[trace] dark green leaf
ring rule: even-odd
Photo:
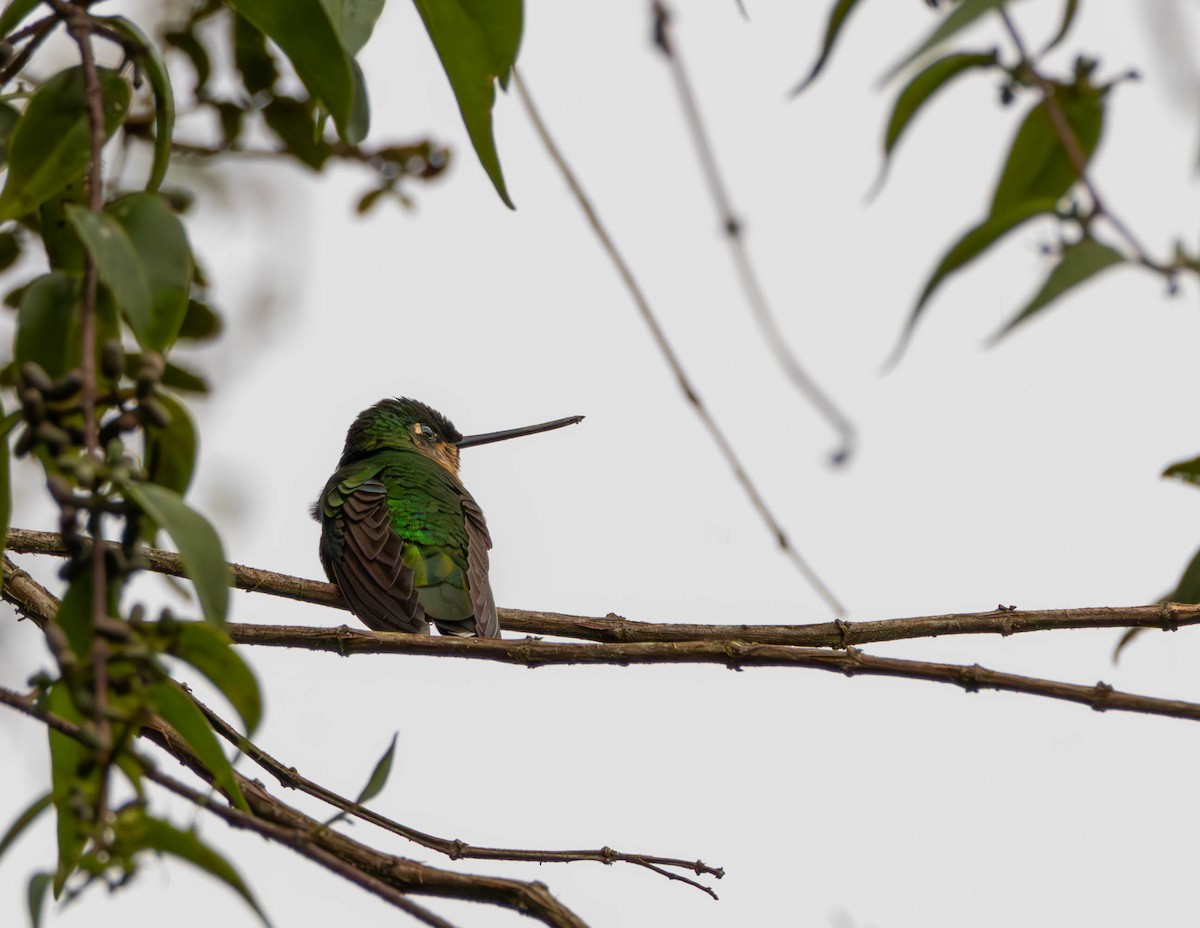
[[[303,163],[319,171],[331,154],[330,146],[316,136],[316,110],[311,102],[304,102],[283,96],[276,96],[263,110],[264,120],[280,139],[290,153]]]
[[[837,0],[831,11],[826,27],[821,49],[817,59],[809,73],[792,91],[793,95],[801,93],[812,83],[822,70],[828,59],[845,23],[857,4],[859,0]]]
[[[981,223],[968,231],[946,252],[926,283],[911,313],[905,329],[889,363],[894,363],[902,352],[926,304],[940,284],[949,276],[968,264],[1007,233],[1035,216],[1053,212],[1055,205],[1055,200],[1043,200],[1023,203],[1019,208],[1000,216],[990,216]]]
[[[384,6],[385,0],[322,0],[330,19],[338,31],[344,47],[351,56],[356,56],[368,41]]]
[[[1074,20],[1078,6],[1078,0],[1066,0],[1059,28],[1053,37],[1044,47],[1038,57],[1042,57],[1059,45],[1066,36]]]
[[[28,885],[27,898],[32,928],[40,928],[40,922],[45,900],[46,891],[53,881],[53,875],[45,872],[37,872],[32,875]]]
[[[52,798],[50,793],[46,793],[34,801],[20,814],[0,840],[0,857],[14,843],[29,825],[51,806]]]
[[[154,95],[155,111],[155,133],[154,156],[150,175],[145,189],[151,193],[157,192],[165,176],[169,163],[175,116],[175,103],[168,70],[160,50],[135,23],[121,16],[100,17],[101,21],[120,34],[137,50],[135,54],[139,65],[147,77]]]
[[[20,111],[8,103],[0,103],[0,168],[8,164],[8,143],[10,135],[20,119]]]
[[[324,104],[333,117],[340,134],[349,141],[357,141],[348,132],[354,105],[354,81],[350,61],[335,27],[320,0],[228,0],[231,6],[277,44],[291,62],[297,74],[313,96]]]
[[[207,304],[190,298],[187,309],[177,338],[200,341],[214,338],[221,334],[223,326],[220,316]]]
[[[986,53],[959,53],[948,55],[933,62],[910,80],[897,96],[885,133],[884,146],[885,165],[897,143],[913,118],[930,99],[956,77],[972,69],[987,68],[996,65],[999,55],[995,49]]]
[[[178,622],[178,637],[169,649],[170,653],[195,667],[221,692],[241,717],[248,737],[252,735],[261,721],[262,707],[260,691],[252,671],[236,652],[228,635],[215,626],[200,622]]]
[[[522,30],[522,0],[414,0],[448,77],[471,141],[480,161],[504,203],[513,209],[503,177],[492,132],[492,110],[495,98],[495,81],[505,88],[514,65]]]
[[[168,679],[148,689],[147,696],[155,711],[180,734],[213,777],[215,785],[224,792],[238,809],[249,810],[229,760],[223,753],[221,745],[204,715],[190,696],[175,682]]]
[[[211,61],[206,49],[191,29],[184,31],[170,31],[163,34],[164,43],[177,49],[188,57],[191,62],[196,74],[196,82],[192,92],[194,96],[201,98],[211,74]]]
[[[174,491],[148,483],[131,483],[123,486],[126,494],[151,521],[170,535],[179,551],[186,575],[194,583],[205,620],[224,626],[228,605],[229,572],[219,537],[208,521],[184,502]]]
[[[1009,211],[1025,201],[1049,198],[1056,200],[1062,197],[1078,179],[1078,172],[1060,139],[1044,101],[1031,109],[1020,126],[1011,147],[992,199],[991,212],[995,215]],[[1102,131],[1105,93],[1102,89],[1060,86],[1056,88],[1057,100],[1074,134],[1085,160],[1089,160],[1097,145]]]
[[[41,0],[10,0],[0,17],[0,36],[6,37],[37,7]]]
[[[145,449],[145,465],[149,481],[184,495],[190,484],[194,471],[198,439],[195,427],[187,410],[179,400],[169,394],[158,393],[155,398],[166,410],[170,417],[170,421],[165,428],[152,425],[146,426]]]
[[[77,741],[53,729],[48,729],[51,759],[52,799],[57,813],[58,865],[53,880],[54,895],[57,899],[82,853],[85,842],[74,797],[83,784],[80,778],[80,768],[86,757],[86,749]],[[46,694],[45,709],[51,713],[72,722],[80,723],[81,717],[73,702],[65,682],[60,680],[54,684]]]
[[[67,217],[66,208],[68,204],[86,205],[87,195],[84,186],[84,178],[80,176],[68,183],[57,193],[43,202],[38,209],[40,232],[51,270],[62,270],[74,275],[82,276],[85,264],[86,251]]]
[[[993,341],[998,340],[1070,289],[1084,282],[1109,267],[1125,261],[1124,256],[1116,250],[1093,240],[1087,239],[1065,246],[1061,257],[1033,299],[993,337]]]
[[[118,817],[117,833],[119,839],[132,848],[156,851],[173,856],[190,863],[222,881],[235,890],[269,928],[270,924],[251,892],[234,867],[222,856],[203,843],[194,832],[179,830],[167,822],[144,815]]]
[[[392,769],[398,733],[394,733],[389,746],[377,762],[367,782],[355,800],[355,804],[364,804],[379,794],[385,786]],[[329,820],[326,824],[331,825],[345,817],[348,813],[342,812]]]
[[[16,218],[30,212],[81,174],[89,162],[89,128],[82,68],[76,67],[58,73],[43,83],[34,93],[9,142],[9,173],[4,187],[0,194],[0,221]],[[100,83],[104,100],[105,136],[111,135],[123,118],[130,100],[129,84],[113,70],[100,69]]]
[[[0,271],[6,270],[14,264],[21,254],[21,245],[20,240],[14,232],[1,232],[0,237]]]
[[[90,569],[81,571],[74,576],[61,600],[54,620],[62,629],[72,650],[79,660],[86,660],[91,648],[95,626],[92,597],[92,576]]]
[[[905,68],[925,54],[932,51],[950,38],[970,25],[981,16],[1002,6],[1007,0],[962,0],[957,5],[953,6],[940,22],[919,45],[886,73],[884,81],[889,81]]]
[[[1176,462],[1165,469],[1162,474],[1163,477],[1175,478],[1200,486],[1200,456],[1192,459]]]
[[[0,550],[5,550],[7,534],[11,518],[12,497],[10,479],[10,450],[7,431],[0,433]],[[3,406],[0,404],[0,418],[3,418]],[[0,573],[0,591],[3,587],[2,576]]]
[[[1190,604],[1200,603],[1200,550],[1191,560],[1180,579],[1175,589],[1163,601]]]
[[[53,271],[34,280],[25,290],[21,297],[14,343],[14,357],[18,363],[31,361],[39,364],[55,380],[79,364],[81,354],[79,334],[80,316],[79,304],[80,288],[78,279],[60,271]]]
[[[150,296],[150,312],[143,326],[133,325],[142,348],[164,352],[174,343],[186,313],[194,269],[192,254],[183,223],[156,194],[136,193],[121,198],[107,205],[104,210],[123,230],[142,265]]]
[[[273,89],[280,75],[263,33],[243,17],[235,15],[232,19],[232,28],[235,66],[241,75],[243,84],[248,93],[253,96]]]
[[[172,361],[168,361],[162,381],[163,385],[171,389],[186,393],[195,393],[205,395],[209,394],[209,386],[204,377]]]
[[[68,219],[97,266],[100,277],[112,293],[141,343],[145,341],[153,324],[152,310],[153,306],[150,284],[146,269],[133,242],[121,224],[108,212],[94,213],[76,204],[68,204],[65,209]]]

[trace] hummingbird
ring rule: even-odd
[[[491,540],[482,510],[459,478],[459,449],[560,428],[583,420],[581,415],[525,427],[464,437],[444,415],[415,399],[397,398],[382,400],[359,414],[349,429],[339,464],[310,511],[321,526],[319,557],[328,579],[338,586],[353,613],[372,630],[428,634],[432,622],[442,635],[500,637],[499,622],[488,575]]]

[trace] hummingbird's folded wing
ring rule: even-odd
[[[464,491],[463,505],[468,541],[468,567],[467,576],[477,635],[481,637],[500,637],[500,628],[489,577],[489,559],[488,550],[491,546],[491,540],[481,508],[471,496]]]

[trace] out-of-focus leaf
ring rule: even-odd
[[[82,854],[85,842],[73,798],[83,785],[79,777],[80,767],[86,755],[86,750],[79,742],[53,729],[48,729],[51,761],[52,787],[52,799],[57,815],[58,853],[58,866],[53,878],[53,888],[55,899],[60,895],[67,879]],[[46,694],[45,708],[51,713],[72,722],[79,723],[81,718],[72,700],[66,684],[60,680],[53,685]]]
[[[147,689],[147,697],[156,712],[180,734],[212,775],[216,786],[222,790],[239,809],[248,812],[248,807],[229,761],[223,753],[221,745],[205,717],[192,698],[174,681],[167,679]]]
[[[229,574],[220,539],[208,521],[185,503],[178,493],[155,484],[129,482],[122,489],[151,521],[170,535],[179,551],[186,575],[194,584],[204,617],[208,621],[223,626],[227,617]]]
[[[1200,603],[1200,551],[1197,551],[1189,563],[1172,592],[1161,598],[1158,602],[1169,603],[1192,604]],[[1177,476],[1190,482],[1200,482],[1200,458],[1189,461],[1180,462],[1164,471],[1164,476]],[[1112,660],[1115,665],[1127,646],[1146,629],[1139,627],[1126,630],[1120,638],[1112,656]],[[1180,472],[1171,473],[1178,467]]]
[[[356,56],[368,41],[384,6],[385,0],[322,0],[331,21],[337,29],[344,47],[351,56]]]
[[[350,141],[359,141],[348,133],[354,105],[354,80],[349,56],[321,0],[229,0],[229,5],[274,41],[290,60],[297,74],[314,98],[318,99],[332,115],[340,135]]]
[[[202,376],[172,361],[168,360],[162,381],[163,385],[179,392],[207,395],[210,389],[207,380]]]
[[[0,432],[0,550],[5,550],[7,533],[10,524],[12,499],[10,479],[10,449],[7,432]],[[0,418],[4,417],[3,406],[0,403]],[[0,591],[3,587],[2,574],[0,574]],[[0,854],[4,845],[0,844]]]
[[[833,49],[850,14],[860,0],[837,0],[832,9],[826,27],[820,53],[808,74],[792,91],[792,95],[798,95],[809,87],[823,69]]]
[[[1191,604],[1200,603],[1200,552],[1199,550],[1189,563],[1174,590],[1164,598],[1164,602],[1171,602]]]
[[[504,203],[514,209],[507,191],[499,161],[492,130],[492,111],[495,98],[495,82],[506,88],[516,58],[522,31],[522,0],[414,0],[448,77],[473,146],[481,163]]]
[[[163,34],[164,43],[175,48],[187,56],[191,62],[196,75],[196,81],[193,91],[193,96],[200,97],[211,75],[211,61],[207,51],[191,29],[184,31],[169,31]]]
[[[1185,482],[1200,486],[1200,456],[1187,460],[1179,461],[1169,466],[1163,471],[1162,476],[1179,479]]]
[[[41,917],[44,906],[46,892],[53,880],[53,875],[46,872],[35,872],[30,879],[27,891],[27,899],[32,928],[40,928]]]
[[[148,275],[137,249],[122,225],[108,212],[96,213],[74,204],[67,204],[66,215],[97,266],[101,279],[113,294],[141,343],[146,339],[153,325],[152,311],[153,305]]]
[[[83,245],[67,217],[66,208],[68,204],[86,205],[87,197],[83,176],[79,176],[68,183],[54,195],[45,200],[38,208],[41,236],[51,270],[61,270],[80,277],[83,273],[86,253]]]
[[[915,49],[902,59],[885,74],[884,81],[889,81],[920,57],[933,50],[950,38],[970,25],[981,16],[1002,6],[1007,0],[963,0],[953,6],[940,22]]]
[[[225,697],[241,717],[248,737],[252,736],[261,720],[262,712],[261,696],[257,682],[251,670],[236,652],[228,635],[220,629],[210,624],[201,622],[179,622],[176,627],[179,635],[167,651],[190,664],[203,674]]]
[[[175,103],[168,70],[158,45],[154,42],[133,22],[121,16],[99,17],[107,25],[121,35],[137,50],[136,54],[140,67],[147,77],[154,95],[155,113],[155,138],[153,162],[146,189],[149,193],[157,192],[165,176],[169,163],[175,116]]]
[[[1038,57],[1042,57],[1059,45],[1068,33],[1073,23],[1078,7],[1078,0],[1066,0],[1059,28],[1055,34],[1044,47]]]
[[[0,17],[0,37],[7,37],[39,4],[42,0],[10,0]]]
[[[944,255],[926,283],[911,313],[901,338],[888,363],[893,364],[903,351],[922,312],[935,291],[946,278],[967,265],[1006,234],[1030,219],[1054,211],[1055,199],[1026,202],[1011,212],[998,216],[992,215],[963,235]]]
[[[0,271],[6,270],[13,265],[20,256],[21,252],[20,240],[14,232],[1,232],[0,237]]]
[[[1094,240],[1086,239],[1076,243],[1065,246],[1061,257],[1031,301],[993,337],[995,342],[1066,292],[1115,264],[1123,263],[1125,259],[1121,252]]]
[[[280,139],[291,154],[308,166],[319,171],[331,154],[329,146],[317,136],[315,107],[309,102],[303,102],[286,96],[276,96],[262,111],[265,122]]]
[[[355,800],[355,804],[364,804],[379,794],[385,786],[392,769],[398,733],[394,733],[389,746],[377,762],[367,782]],[[347,813],[340,812],[328,821],[326,825],[331,825],[346,817]]]
[[[1031,109],[1018,129],[993,195],[991,213],[997,215],[1007,212],[1025,201],[1049,198],[1056,200],[1062,197],[1078,179],[1078,171],[1060,140],[1046,105],[1044,101]],[[1077,88],[1060,85],[1056,89],[1057,100],[1086,160],[1094,153],[1102,132],[1105,91],[1092,87]]]
[[[30,361],[38,363],[51,377],[56,379],[78,365],[81,355],[79,335],[80,315],[80,284],[79,279],[59,271],[53,271],[34,280],[25,290],[21,297],[14,343],[14,357],[18,363]]]
[[[189,299],[186,312],[177,338],[200,341],[212,339],[221,334],[223,326],[220,316],[207,304],[193,299]]]
[[[243,17],[234,15],[231,22],[235,66],[242,77],[242,81],[248,93],[255,95],[273,89],[280,75],[263,33]]]
[[[86,660],[91,648],[95,624],[93,610],[91,569],[81,571],[74,576],[61,600],[54,620],[62,629],[72,650],[79,660]]]
[[[47,80],[36,90],[9,140],[9,168],[7,180],[0,194],[0,221],[14,219],[30,212],[82,173],[89,161],[89,126],[82,68],[76,67],[58,73]],[[131,93],[128,83],[115,71],[100,68],[99,75],[104,102],[105,138],[109,136],[120,123],[128,107]]]
[[[184,405],[177,398],[165,393],[158,393],[155,398],[166,410],[171,420],[164,428],[149,424],[146,429],[145,446],[145,465],[148,477],[151,482],[174,491],[181,496],[185,494],[189,486],[194,472],[198,438],[194,424]]]
[[[194,269],[192,253],[183,224],[158,196],[150,193],[136,193],[121,198],[107,205],[104,210],[124,231],[142,265],[150,296],[150,311],[141,330],[135,323],[134,328],[142,348],[164,352],[174,343],[186,313]]]
[[[118,817],[116,828],[118,839],[132,849],[152,850],[173,856],[190,863],[220,880],[235,890],[254,911],[261,921],[270,928],[270,923],[251,892],[235,868],[222,856],[202,842],[194,832],[180,830],[165,821],[142,814]]]
[[[20,119],[20,111],[8,103],[0,103],[0,168],[8,164],[8,141],[11,134]]]
[[[0,857],[19,837],[29,825],[51,806],[51,793],[45,793],[28,806],[15,820],[0,840]]]
[[[884,143],[884,170],[893,150],[911,121],[928,101],[955,78],[971,70],[992,67],[997,63],[999,53],[995,49],[985,53],[955,53],[936,60],[913,77],[898,94],[885,132]]]

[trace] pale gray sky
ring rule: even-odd
[[[880,198],[865,205],[892,91],[879,93],[877,78],[929,26],[920,3],[863,4],[823,80],[801,100],[784,102],[815,51],[828,4],[751,5],[747,24],[732,4],[678,4],[677,33],[767,290],[797,353],[859,425],[860,453],[846,471],[825,466],[833,437],[778,373],[743,304],[662,62],[649,46],[647,3],[564,5],[530,0],[520,65],[545,117],[633,266],[702,393],[790,534],[858,620],[989,608],[1140,604],[1168,591],[1199,543],[1200,494],[1155,478],[1165,463],[1196,454],[1196,286],[1171,301],[1155,278],[1121,269],[990,351],[981,345],[1038,285],[1048,266],[1037,247],[1049,230],[1031,228],[938,294],[897,370],[879,374],[917,291],[942,250],[981,215],[1019,111],[999,109],[992,78],[967,78],[912,126]],[[251,651],[268,703],[261,744],[311,778],[352,793],[398,729],[398,765],[377,809],[415,827],[478,844],[613,848],[701,859],[726,868],[719,901],[629,867],[454,863],[356,825],[356,836],[436,865],[543,880],[592,926],[777,925],[889,928],[1194,925],[1196,735],[1190,723],[1095,712],[1027,697],[790,670],[658,667],[521,669],[468,662]],[[363,176],[260,169],[252,207],[209,208],[188,226],[229,316],[229,336],[211,364],[231,377],[201,410],[204,445],[195,500],[215,517],[232,560],[316,578],[317,527],[306,516],[356,412],[385,395],[416,395],[470,433],[583,412],[582,427],[464,453],[464,479],[486,510],[494,539],[492,582],[500,605],[663,621],[804,623],[830,616],[772,544],[684,401],[512,96],[498,101],[496,136],[517,213],[502,208],[468,148],[450,92],[412,7],[392,2],[363,56],[379,140],[432,133],[456,146],[448,182],[414,192],[420,209],[352,215]],[[1100,54],[1108,76],[1135,65],[1145,78],[1116,90],[1094,175],[1113,205],[1164,256],[1172,233],[1192,234],[1198,202],[1191,180],[1200,130],[1186,80],[1160,66],[1145,16],[1163,3],[1091,3],[1057,61],[1076,49]],[[1147,634],[1112,668],[1112,632],[922,641],[867,649],[1200,700],[1192,633]],[[278,927],[395,924],[404,917],[292,854],[202,819],[204,837],[232,854]],[[250,925],[252,916],[234,895],[181,865],[149,863],[136,887],[111,899],[94,895],[47,925]],[[32,722],[0,725],[0,753],[8,757],[0,820],[6,823],[44,782],[44,735]],[[23,924],[27,873],[54,861],[49,818],[0,867],[0,924]],[[234,620],[341,625],[344,615],[237,593]],[[4,685],[20,686],[42,645],[23,627],[0,664]],[[464,927],[526,924],[497,909],[431,901],[430,906]],[[1033,37],[1048,34],[1058,10],[1024,3],[1016,11]],[[17,524],[51,527],[44,512],[20,501]],[[984,26],[971,35],[976,48],[999,40]],[[274,293],[273,316],[249,311]]]

